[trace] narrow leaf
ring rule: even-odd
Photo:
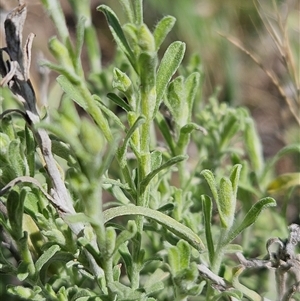
[[[161,171],[164,169],[169,168],[169,167],[178,163],[182,161],[187,159],[187,156],[185,155],[181,155],[174,157],[169,160],[156,169],[151,172],[141,181],[140,185],[140,189],[141,193],[142,193],[150,182],[154,177],[156,175]]]
[[[121,167],[124,168],[126,165],[126,152],[128,147],[129,141],[135,130],[145,122],[145,117],[141,116],[139,116],[133,125],[129,130],[126,135],[122,147],[119,148],[118,155],[120,162]]]
[[[107,20],[109,27],[116,42],[120,48],[125,54],[131,63],[133,67],[135,66],[134,59],[134,55],[128,43],[122,28],[118,19],[114,12],[108,6],[104,5],[101,5],[97,7],[97,11],[102,11],[104,14]]]
[[[221,221],[223,227],[227,228],[231,228],[234,218],[235,209],[236,203],[236,199],[234,198],[232,185],[230,180],[226,177],[222,177],[220,181],[220,185],[219,200],[217,203],[218,208]]]
[[[202,195],[201,197],[202,203],[203,213],[204,217],[205,231],[207,245],[210,263],[212,264],[214,257],[215,249],[214,251],[214,246],[211,229],[212,215],[212,201],[210,197],[206,195]]]
[[[263,166],[263,158],[262,143],[256,129],[253,119],[249,118],[246,120],[245,129],[245,142],[248,153],[249,158],[253,168],[256,174],[260,174],[262,170]]]
[[[56,253],[61,249],[59,246],[60,245],[53,245],[45,251],[37,260],[35,264],[35,266],[38,273],[42,268],[54,255]]]
[[[155,41],[156,50],[158,50],[165,39],[167,35],[172,29],[176,21],[176,19],[172,16],[166,16],[160,20],[157,24],[153,33],[153,34]]]
[[[258,202],[252,206],[244,218],[240,225],[239,225],[235,228],[232,229],[227,237],[222,244],[224,246],[228,244],[234,239],[245,229],[251,225],[255,222],[262,211],[263,210],[269,207],[274,207],[276,206],[276,202],[273,198],[269,197],[267,197],[262,199]]]
[[[75,86],[63,75],[61,75],[56,79],[59,84],[64,92],[72,99],[81,107],[85,110],[87,110],[88,106],[85,100],[82,96],[77,90]]]
[[[161,102],[164,93],[170,80],[177,70],[181,63],[185,52],[185,43],[177,41],[171,44],[166,51],[162,59],[157,72],[157,79],[156,92],[157,96],[156,105],[156,111],[157,111]]]
[[[236,164],[232,169],[230,176],[230,180],[232,184],[233,192],[234,197],[236,198],[237,194],[239,178],[240,178],[240,174],[242,167],[242,165],[240,164]]]
[[[213,174],[211,171],[206,169],[207,170],[204,170],[200,173],[203,175],[209,186],[214,198],[217,203],[219,199],[218,193],[217,186],[214,175]]]
[[[177,244],[177,249],[179,250],[180,260],[180,268],[181,270],[189,268],[191,255],[191,249],[189,244],[184,240],[180,240]]]
[[[103,212],[104,218],[105,223],[116,217],[130,215],[139,215],[144,216],[153,220],[157,222],[179,237],[185,240],[190,244],[199,251],[202,251],[205,247],[201,239],[191,229],[184,225],[178,222],[172,218],[158,211],[148,208],[139,206],[135,206],[129,205],[131,206],[123,206],[111,208]]]

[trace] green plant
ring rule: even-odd
[[[14,102],[8,88],[25,108],[4,110],[1,116],[1,174],[0,181],[2,241],[0,259],[2,272],[16,277],[22,283],[7,287],[10,294],[33,300],[166,300],[217,300],[223,298],[238,300],[252,296],[238,281],[241,269],[229,276],[227,267],[234,266],[224,254],[243,252],[243,243],[233,243],[240,234],[244,235],[259,216],[263,209],[276,205],[275,199],[266,196],[271,169],[277,159],[288,152],[300,152],[296,144],[286,148],[270,163],[264,161],[260,141],[253,121],[245,108],[232,108],[217,103],[216,96],[212,96],[208,105],[199,103],[201,86],[201,61],[194,55],[185,67],[181,65],[185,51],[185,44],[179,41],[170,44],[160,60],[158,52],[163,42],[175,23],[175,18],[166,16],[158,22],[152,32],[143,21],[143,4],[141,0],[135,1],[120,0],[126,15],[127,23],[122,26],[114,12],[108,6],[100,5],[97,9],[104,14],[118,47],[118,53],[114,62],[107,69],[94,63],[101,58],[90,19],[88,2],[70,1],[77,15],[76,41],[72,42],[58,1],[42,0],[57,28],[59,36],[50,39],[49,48],[57,63],[45,61],[41,63],[59,74],[56,80],[63,92],[58,110],[49,109],[42,118],[37,110],[34,91],[29,79],[30,53],[33,35],[29,36],[22,50],[22,30],[26,15],[26,6],[21,4],[5,20],[7,48],[1,49],[9,55],[9,64],[0,58],[2,80],[3,104]],[[84,42],[88,47],[90,72],[85,74],[82,66],[81,53]],[[197,148],[198,164],[187,158],[192,137]],[[220,220],[219,225],[213,223],[213,200],[216,204]],[[233,143],[240,139],[245,148],[233,147]],[[110,79],[113,85],[108,92],[104,88]],[[163,107],[171,116],[170,122],[163,114]],[[212,287],[217,282],[222,288],[221,292]],[[114,201],[105,202],[105,195],[109,195]],[[237,210],[240,198],[244,210]],[[199,114],[193,114],[194,107],[200,109]],[[244,158],[244,148],[248,153],[248,158]],[[216,177],[209,169],[215,170]],[[235,287],[228,285],[223,278]]]

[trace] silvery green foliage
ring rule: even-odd
[[[0,153],[0,220],[1,226],[0,271],[18,279],[20,285],[9,285],[7,292],[28,300],[183,300],[217,300],[226,296],[232,300],[243,300],[243,291],[238,282],[239,268],[234,276],[225,280],[218,274],[232,264],[225,254],[243,252],[243,244],[232,243],[256,221],[264,208],[276,206],[275,200],[265,195],[267,185],[277,185],[280,179],[268,182],[269,172],[276,161],[287,153],[300,151],[295,145],[284,149],[270,162],[264,162],[259,138],[252,119],[244,108],[233,108],[218,104],[214,96],[205,107],[199,100],[202,81],[201,62],[197,56],[192,57],[185,68],[182,64],[186,46],[182,41],[171,42],[160,59],[158,51],[177,20],[170,16],[163,17],[152,31],[143,21],[143,1],[120,0],[128,22],[122,26],[114,10],[102,4],[96,10],[104,14],[118,48],[115,61],[105,69],[101,64],[101,55],[91,20],[89,1],[69,1],[77,17],[76,40],[72,43],[59,0],[41,0],[57,28],[58,36],[49,39],[49,49],[57,62],[52,63],[45,61],[41,64],[58,73],[56,83],[63,93],[57,110],[50,107],[44,119],[37,111],[35,94],[29,76],[33,35],[22,46],[22,31],[26,16],[26,6],[21,4],[8,15],[5,22],[7,47],[1,49],[0,65],[1,81],[4,102],[13,103],[16,108],[1,112]],[[286,244],[282,242],[282,253],[296,256],[285,260],[299,260],[289,243],[299,242],[298,236]],[[91,72],[87,75],[82,69],[81,52],[85,43]],[[191,164],[188,155],[191,139],[197,147],[198,164]],[[240,138],[244,147],[240,149],[231,147],[232,140]],[[17,96],[22,108],[17,108],[11,93]],[[223,167],[229,153],[233,154],[230,163]],[[214,205],[218,211],[219,224],[215,222]],[[252,175],[260,185],[258,189],[250,179]],[[104,202],[104,195],[110,195],[111,202]],[[249,204],[239,211],[240,202]],[[4,51],[9,56],[8,62],[4,58]],[[239,190],[246,198],[240,199]],[[247,161],[244,156],[245,149],[248,154]]]

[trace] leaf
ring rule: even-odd
[[[144,286],[145,291],[147,295],[149,295],[159,291],[163,289],[164,287],[163,281],[167,278],[169,277],[169,273],[162,270],[163,269],[157,268],[154,273],[151,274]],[[147,301],[149,300],[148,298]]]
[[[211,264],[212,264],[214,257],[215,252],[214,248],[214,244],[212,236],[211,228],[212,216],[212,201],[210,197],[206,195],[201,195],[202,206],[203,210],[205,228],[205,232],[207,245],[209,258]]]
[[[140,186],[140,193],[144,192],[145,189],[150,182],[158,173],[164,169],[169,168],[169,167],[187,159],[187,155],[180,155],[170,159],[166,162],[151,172],[141,181]]]
[[[81,68],[81,55],[82,47],[84,42],[85,26],[87,20],[85,17],[81,16],[78,21],[76,29],[76,41],[74,58],[75,62],[74,61],[74,66],[77,73],[80,72]]]
[[[72,99],[81,107],[85,110],[87,110],[88,106],[85,100],[82,96],[74,86],[64,75],[60,75],[56,80],[59,84],[64,92]]]
[[[104,104],[101,100],[99,96],[95,95],[92,95],[93,99],[95,100],[98,107],[108,118],[107,119],[112,121],[117,125],[123,130],[125,130],[125,126],[124,125],[116,114]]]
[[[127,75],[127,74],[123,72],[119,69],[115,67],[113,70],[113,76],[112,87],[124,93],[132,86],[132,83],[130,79]]]
[[[172,29],[176,21],[176,19],[172,16],[165,16],[158,22],[153,33],[153,34],[155,41],[155,45],[156,51],[158,50],[165,39],[167,35]]]
[[[157,76],[156,93],[157,97],[156,102],[156,112],[159,107],[164,93],[170,80],[177,70],[181,63],[185,52],[185,43],[177,41],[171,44],[166,51],[162,59],[157,72]]]
[[[171,268],[171,271],[174,277],[177,273],[180,272],[180,254],[178,248],[175,246],[171,246],[168,250],[168,258],[169,264]]]
[[[197,93],[199,89],[200,81],[200,73],[198,72],[193,72],[186,78],[185,83],[186,102],[188,106],[189,115],[187,121],[188,122],[192,121],[191,120],[192,110],[194,101]]]
[[[184,240],[180,240],[177,244],[177,247],[179,251],[180,261],[180,268],[181,270],[186,269],[188,269],[190,264],[191,253],[191,249],[189,244]]]
[[[300,173],[298,172],[294,172],[296,173],[286,173],[279,176],[270,182],[267,188],[268,192],[273,194],[274,193],[284,192],[288,189],[295,186],[300,185]]]
[[[139,116],[133,125],[129,130],[126,135],[124,139],[123,145],[119,148],[118,152],[118,156],[120,161],[121,168],[125,168],[126,164],[126,157],[128,145],[131,137],[136,129],[142,125],[145,121],[145,117],[143,116]]]
[[[21,140],[12,140],[9,145],[8,152],[8,157],[10,165],[10,168],[15,172],[16,176],[21,176],[26,175],[28,168],[27,162],[22,152],[21,144]]]
[[[59,245],[53,245],[45,251],[37,260],[35,264],[35,265],[37,272],[41,272],[40,271],[43,267],[54,255],[56,253],[61,249]]]
[[[222,243],[224,246],[228,244],[234,239],[244,230],[255,222],[262,211],[263,210],[269,207],[274,207],[276,206],[276,202],[273,198],[269,197],[267,197],[262,199],[252,206],[246,215],[241,223],[241,224],[236,227],[233,228],[225,239]]]
[[[111,100],[117,105],[123,109],[127,112],[132,111],[131,106],[127,104],[124,100],[114,93],[109,93],[108,92],[107,97]]]
[[[231,227],[234,219],[235,210],[236,204],[236,200],[234,197],[233,190],[231,182],[228,178],[224,177],[222,177],[220,181],[219,196],[219,201],[217,201],[217,204],[221,221],[222,226],[228,229],[229,228]]]
[[[52,248],[50,253],[48,250],[43,254],[40,256],[43,256],[46,252],[48,253],[38,265],[42,265],[39,275],[42,282],[43,283],[45,283],[47,279],[48,269],[50,264],[54,262],[57,262],[64,265],[69,262],[69,261],[74,260],[74,256],[70,253],[66,252],[62,252],[60,251],[60,247],[58,245],[54,245],[50,248],[54,247]],[[56,250],[58,246],[59,250]]]
[[[206,169],[201,172],[201,175],[203,175],[209,186],[214,198],[217,203],[219,199],[217,186],[214,175],[213,174],[211,171]]]
[[[121,206],[113,208],[108,209],[103,212],[104,218],[104,223],[105,223],[116,217],[120,216],[133,215],[139,215],[144,216],[153,220],[157,222],[175,234],[179,237],[185,240],[189,243],[195,248],[199,251],[201,251],[206,248],[201,240],[191,229],[184,225],[178,222],[172,218],[158,211],[149,208],[138,206],[128,205],[130,206]]]
[[[97,11],[102,11],[104,14],[107,20],[109,27],[114,38],[117,44],[120,48],[125,54],[129,60],[132,66],[135,68],[135,60],[134,55],[128,43],[122,28],[117,17],[113,11],[108,6],[104,5],[101,5],[97,7]]]
[[[249,158],[253,168],[256,174],[260,174],[262,170],[264,162],[263,157],[262,144],[256,129],[253,119],[249,118],[248,117],[245,121],[245,142]]]
[[[241,126],[237,116],[234,114],[228,114],[225,118],[225,119],[221,135],[219,146],[221,150],[224,150],[232,137],[241,129]]]
[[[230,174],[230,180],[232,184],[233,194],[234,198],[238,197],[237,196],[238,185],[240,176],[241,168],[242,170],[242,165],[240,164],[236,164],[232,169],[232,170]]]
[[[161,133],[162,133],[163,137],[167,144],[170,149],[172,157],[173,156],[175,156],[175,147],[173,137],[170,129],[165,118],[163,116],[158,110],[155,116],[157,124]]]
[[[114,250],[112,254],[114,254],[119,250],[121,245],[126,242],[135,237],[135,236],[137,232],[137,227],[135,222],[130,220],[129,220],[127,224],[127,228],[120,233],[117,238],[115,242],[115,246]]]
[[[7,198],[7,212],[9,221],[11,228],[11,234],[13,238],[17,241],[22,238],[22,226],[24,207],[24,197],[21,198],[21,197],[18,192],[14,191],[16,190],[11,190]],[[22,193],[26,193],[25,191]]]
[[[35,174],[35,149],[36,145],[33,134],[29,127],[26,124],[25,131],[26,150],[26,157],[28,165],[29,171],[29,176],[33,177]]]

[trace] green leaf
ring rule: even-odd
[[[224,253],[228,254],[232,253],[243,252],[243,250],[242,246],[235,244],[231,244],[227,245],[224,249]]]
[[[132,83],[129,77],[123,72],[119,69],[115,67],[113,70],[113,78],[112,87],[115,88],[124,93],[132,86]]]
[[[48,261],[61,249],[59,245],[53,245],[47,249],[37,260],[35,264],[36,270],[39,272]]]
[[[209,258],[211,264],[212,264],[214,257],[215,252],[214,248],[214,244],[212,236],[211,226],[212,218],[212,201],[210,197],[206,195],[201,195],[202,206],[203,210],[205,228],[205,232],[207,245]]]
[[[102,11],[104,14],[107,20],[109,27],[114,38],[119,47],[125,54],[129,60],[132,66],[135,67],[135,60],[134,55],[128,43],[122,28],[118,19],[114,12],[107,6],[105,5],[101,5],[97,7],[97,11]]]
[[[59,264],[65,265],[70,261],[74,260],[74,256],[70,253],[66,252],[62,252],[59,250],[57,250],[57,246],[60,249],[59,245],[55,245],[49,248],[51,249],[49,252],[49,249],[44,253],[40,256],[44,256],[42,260],[38,264],[41,269],[39,275],[42,282],[43,283],[45,283],[48,278],[48,269],[51,263],[56,262],[61,263]],[[47,255],[43,255],[46,253],[47,251]]]
[[[87,21],[87,19],[86,18],[81,16],[78,21],[76,29],[76,41],[74,59],[74,65],[76,73],[82,72],[81,63],[81,54],[82,48],[84,41],[85,25]]]
[[[232,170],[230,174],[230,180],[232,184],[233,194],[234,198],[238,197],[237,196],[238,185],[240,176],[241,168],[242,170],[242,165],[240,164],[236,164],[232,169]]]
[[[185,43],[177,41],[171,44],[166,51],[162,59],[157,72],[157,78],[156,93],[157,97],[156,104],[156,112],[160,105],[164,93],[170,80],[177,70],[181,63],[185,52]]]
[[[8,217],[11,227],[11,234],[13,238],[17,241],[21,238],[23,234],[22,231],[22,226],[24,207],[24,197],[21,198],[21,196],[15,190],[11,190],[7,198],[7,211]],[[24,193],[26,193],[25,190]]]
[[[142,125],[145,121],[145,117],[143,116],[139,116],[131,128],[130,128],[125,137],[122,147],[120,147],[118,151],[118,155],[120,162],[121,168],[125,168],[126,164],[126,158],[127,150],[129,143],[131,137],[136,129]]]
[[[188,112],[189,112],[187,120],[187,122],[190,122],[191,120],[193,105],[194,101],[198,91],[199,91],[200,81],[200,73],[198,72],[194,72],[188,76],[185,81],[185,85],[186,101],[188,108]]]
[[[189,228],[170,217],[158,211],[149,208],[138,206],[134,206],[130,205],[128,206],[122,206],[108,209],[103,212],[104,218],[105,223],[116,217],[120,216],[133,215],[139,215],[144,216],[153,220],[157,222],[165,227],[173,233],[179,237],[185,240],[198,250],[201,251],[206,248],[200,238]]]
[[[115,248],[113,252],[113,254],[119,250],[121,245],[133,238],[134,238],[137,232],[137,227],[135,222],[130,220],[129,220],[127,224],[127,228],[120,233],[117,238],[115,244]]]
[[[16,176],[21,176],[26,175],[29,168],[28,167],[26,159],[23,155],[22,151],[21,144],[20,140],[12,140],[9,145],[8,152],[8,157],[10,165],[10,168],[15,172]]]
[[[109,93],[108,92],[107,97],[111,100],[117,105],[123,109],[127,112],[132,111],[132,109],[129,104],[127,104],[124,100],[114,93]]]
[[[125,126],[124,125],[116,114],[104,104],[101,100],[99,96],[95,95],[92,95],[93,99],[95,100],[97,105],[100,109],[106,115],[107,119],[112,121],[117,125],[123,130],[125,130]]]
[[[153,36],[146,24],[142,24],[138,29],[137,36],[137,42],[143,52],[156,53],[155,50],[155,41]]]
[[[219,146],[221,150],[225,149],[231,138],[239,131],[241,127],[240,122],[235,114],[228,114],[225,118],[225,119],[221,135]]]
[[[244,218],[240,225],[237,226],[232,229],[228,235],[228,237],[226,237],[222,243],[224,246],[228,244],[234,239],[245,229],[251,225],[255,222],[262,211],[263,210],[269,207],[274,207],[276,206],[276,202],[273,198],[269,197],[267,197],[262,199],[252,206]]]
[[[180,240],[177,244],[177,249],[178,247],[180,258],[180,268],[181,270],[189,268],[191,255],[191,250],[190,246],[186,241],[182,240]]]
[[[22,298],[26,300],[39,301],[45,301],[45,297],[39,294],[42,290],[39,286],[34,286],[34,288],[33,289],[22,286],[10,285],[7,288],[7,292],[10,294],[15,295]]]
[[[75,87],[64,75],[61,75],[56,79],[59,84],[64,92],[72,99],[81,107],[85,110],[87,110],[88,106],[85,100]]]
[[[264,163],[263,156],[262,144],[256,129],[253,119],[249,118],[247,118],[245,122],[245,142],[248,154],[252,167],[257,175],[261,173]]]
[[[184,82],[184,77],[182,76],[178,76],[169,84],[167,97],[166,97],[164,102],[170,111],[175,123],[179,125],[179,127],[183,127],[186,123],[188,118],[188,106],[186,103],[186,98]]]
[[[149,295],[159,291],[163,289],[164,287],[163,281],[167,278],[169,277],[169,273],[164,271],[159,268],[157,269],[156,269],[154,273],[152,273],[145,284],[144,288],[147,295]],[[146,300],[149,301],[149,299]]]
[[[175,150],[175,145],[171,131],[168,125],[166,120],[163,116],[159,111],[157,111],[156,116],[156,121],[161,132],[167,144],[170,149],[172,157],[173,155],[174,157],[176,153]]]
[[[180,253],[177,247],[175,246],[171,246],[168,250],[168,258],[169,264],[171,268],[171,270],[173,277],[176,276],[177,273],[180,272]]]
[[[124,262],[127,274],[128,277],[131,282],[132,270],[133,264],[133,260],[129,251],[126,245],[124,244],[120,245],[120,246],[118,250]]]
[[[231,182],[228,178],[224,177],[222,177],[220,181],[220,185],[219,200],[217,203],[219,213],[221,221],[222,226],[227,229],[231,227],[234,220],[235,209],[236,205],[236,200],[233,193],[232,183]]]
[[[158,50],[165,39],[167,35],[172,29],[176,21],[176,19],[172,16],[165,16],[158,22],[153,33],[153,34],[155,41],[156,51]]]
[[[114,253],[116,241],[116,233],[115,229],[111,227],[107,227],[105,233],[106,231],[106,237],[105,235],[106,240],[106,244],[105,248],[106,252],[106,256],[110,256],[109,257]]]
[[[157,54],[148,52],[142,52],[139,57],[138,62],[139,72],[141,84],[141,111],[144,116],[149,120],[153,120],[155,116],[156,96],[156,76],[155,76],[157,61]]]
[[[61,66],[69,73],[76,77],[76,72],[75,74],[74,66],[72,60],[72,56],[70,52],[65,45],[58,40],[57,37],[53,37],[51,38],[50,38],[48,43],[49,49],[52,54],[58,61],[60,66]]]
[[[26,124],[25,131],[26,150],[26,157],[28,165],[29,171],[29,176],[33,177],[35,174],[35,149],[36,145],[33,134],[29,127]],[[0,147],[1,149],[1,145]]]
[[[206,169],[201,172],[201,175],[203,175],[209,186],[215,200],[217,203],[219,200],[218,191],[217,186],[214,175],[213,174],[211,171]]]
[[[169,167],[187,159],[187,155],[180,155],[170,159],[166,162],[151,172],[141,181],[140,186],[140,192],[142,193],[153,178],[161,171]]]

